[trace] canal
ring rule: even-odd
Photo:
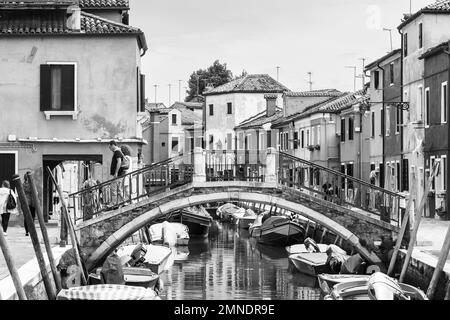
[[[252,299],[256,300],[271,299],[315,300],[320,299],[320,291],[315,278],[296,273],[289,264],[288,255],[283,247],[269,247],[258,244],[249,235],[248,230],[239,229],[230,224],[215,221],[208,239],[191,239],[188,248],[178,248],[178,256],[186,256],[184,261],[177,260],[160,276],[164,282],[164,290],[161,296],[162,299],[175,300],[183,299],[192,300],[203,300]]]

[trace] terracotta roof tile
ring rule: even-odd
[[[275,114],[269,117],[267,117],[266,112],[266,110],[254,116],[253,117],[242,122],[237,126],[236,125],[235,129],[243,129],[258,128],[263,126],[264,124],[273,122],[283,116],[283,112],[282,109],[278,108]]]
[[[339,91],[335,89],[320,89],[322,90],[317,90],[301,92],[287,92],[283,95],[285,96],[290,97],[337,97],[343,94]]]
[[[129,0],[79,0],[79,4],[80,8],[86,9],[87,8],[129,8]]]
[[[251,93],[282,93],[290,90],[267,74],[255,74],[253,75],[249,75],[236,79],[224,84],[204,93],[205,96],[210,95],[228,93],[236,93],[240,92]]]
[[[437,1],[421,9],[415,13],[410,15],[411,14],[405,15],[405,16],[401,23],[398,27],[398,29],[400,29],[415,19],[423,13],[433,13],[431,14],[439,13],[450,14],[450,0],[443,0],[441,1]]]

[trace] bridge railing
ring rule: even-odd
[[[206,150],[206,157],[205,161],[206,169],[206,181],[248,181],[265,182],[265,171],[266,167],[265,162],[265,158],[266,154],[260,154],[259,152],[251,150]]]
[[[192,182],[193,178],[193,154],[191,153],[166,160],[129,173],[117,178],[83,189],[76,193],[69,195],[69,208],[73,213],[73,217],[75,222],[82,220],[85,221],[106,212],[117,208],[121,206],[138,202],[142,199],[158,193],[167,191],[173,188]]]
[[[283,185],[292,188],[298,189],[315,197],[319,197],[327,201],[352,208],[358,208],[370,213],[375,217],[383,221],[399,226],[401,222],[401,214],[400,201],[405,198],[401,195],[370,184],[364,181],[344,174],[340,172],[310,162],[285,153],[279,152],[278,182]]]

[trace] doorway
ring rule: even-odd
[[[18,168],[18,161],[17,152],[9,151],[0,151],[0,182],[6,180],[10,182],[10,183],[12,187],[12,176],[16,174],[17,174]]]

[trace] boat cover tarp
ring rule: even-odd
[[[189,230],[187,226],[183,224],[175,222],[168,222],[166,221],[162,223],[155,224],[149,227],[150,239],[152,241],[163,241],[163,243],[167,243],[170,245],[173,241],[174,233],[177,240],[178,239],[189,239]],[[165,225],[167,233],[165,233],[166,239],[163,239],[163,229]],[[175,243],[176,245],[176,240]]]
[[[70,288],[61,290],[57,296],[57,300],[151,300],[160,299],[153,289],[147,288],[131,286],[107,284],[102,284],[100,285],[96,285]]]
[[[227,217],[236,214],[245,214],[245,209],[237,206],[231,203],[226,203],[218,208],[217,211],[221,217]]]

